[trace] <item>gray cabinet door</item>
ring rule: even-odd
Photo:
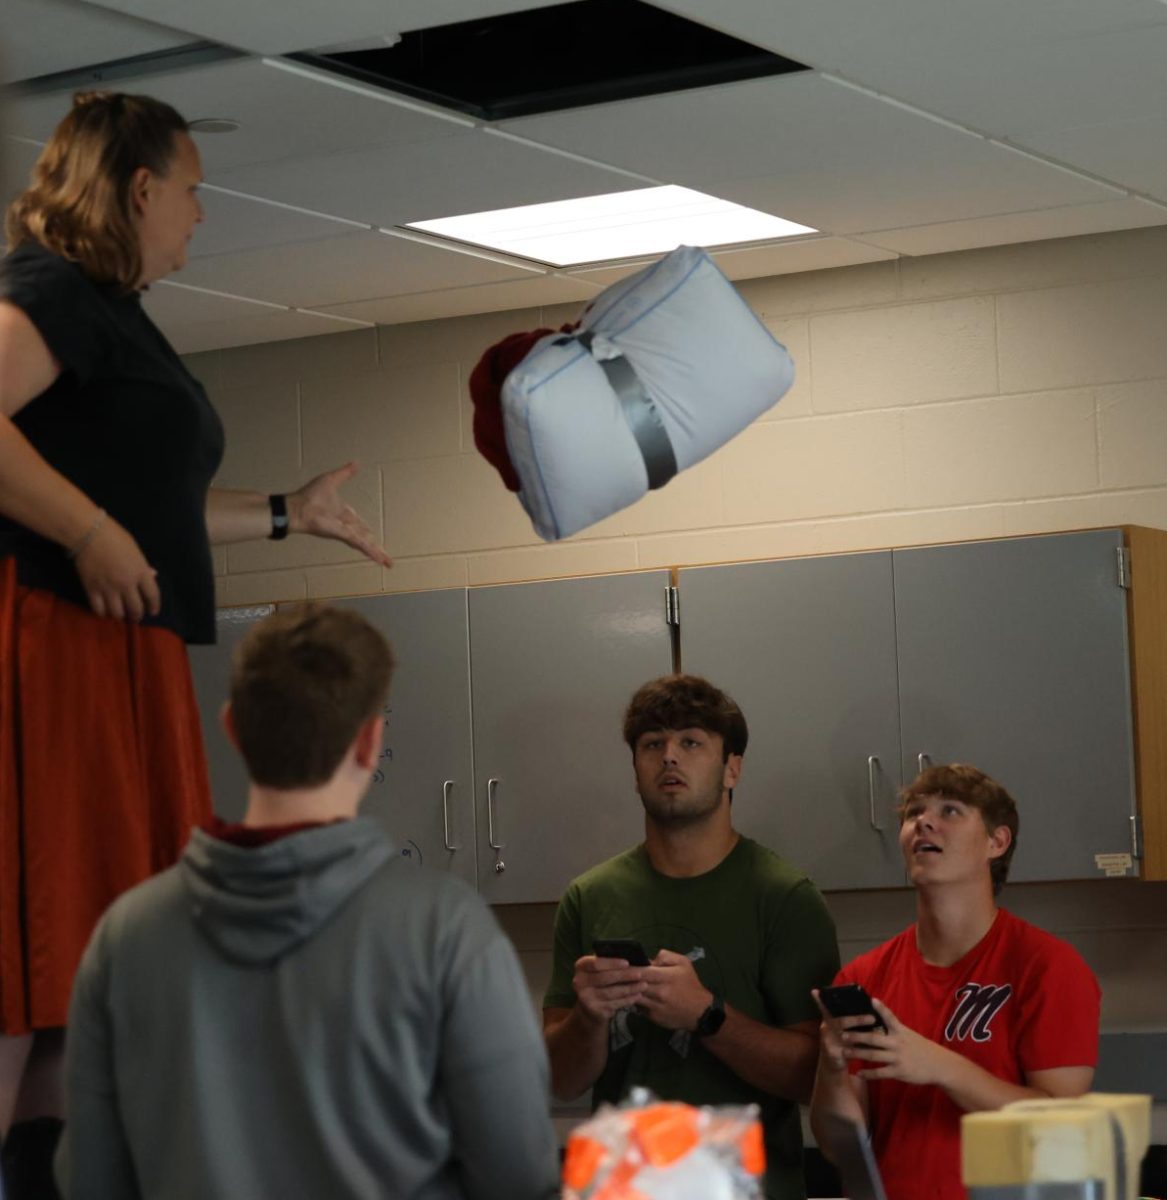
[[[232,656],[234,649],[254,624],[274,611],[273,604],[251,607],[220,609],[216,615],[216,644],[208,646],[189,646],[189,657],[202,723],[210,780],[212,800],[216,814],[228,821],[240,821],[245,810],[248,792],[248,777],[242,758],[229,741],[218,717],[223,705],[228,698]]]
[[[630,754],[621,737],[622,714],[632,693],[641,683],[671,671],[671,639],[665,616],[666,572],[645,573],[471,589],[470,596],[471,653],[480,891],[491,903],[555,902],[573,876],[643,839],[643,813],[634,786]]]
[[[890,552],[883,552],[690,569],[679,572],[682,669],[708,678],[736,698],[751,729],[741,783],[734,793],[734,825],[806,870],[821,888],[834,890],[894,886],[904,883],[893,805],[900,780],[900,753]]]
[[[1118,585],[1117,560],[1121,530],[1098,531],[894,551],[894,566],[905,779],[914,778],[921,753],[937,763],[958,761],[974,764],[1004,784],[1018,803],[1022,828],[1010,878],[1020,880],[1085,878],[1103,875],[1094,855],[1130,853],[1134,796],[1131,702],[1125,591]]]
[[[423,865],[453,872],[474,885],[476,881],[467,601],[465,588],[438,591],[375,596],[334,601],[337,605],[358,610],[390,640],[397,662],[386,711],[381,763],[360,812],[383,823],[401,856]]]

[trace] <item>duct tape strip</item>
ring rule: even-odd
[[[659,489],[675,476],[678,470],[675,454],[657,407],[629,362],[624,355],[608,359],[596,359],[620,402],[623,414],[636,441],[647,470],[649,490]],[[574,335],[584,348],[591,354],[594,333],[586,330]]]

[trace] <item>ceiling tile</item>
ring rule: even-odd
[[[840,74],[951,119],[1000,136],[1149,112],[1167,102],[1167,73],[1162,69],[1167,45],[1167,6],[1155,0],[988,0],[937,7],[935,0],[895,0],[874,5],[868,0],[786,0],[779,6],[764,0],[719,0],[716,11],[708,0],[661,0],[662,6],[823,70]]]
[[[1160,10],[1157,23],[1123,21],[1116,12],[1116,27],[1078,36],[1047,30],[1042,40],[1012,45],[1004,39],[978,69],[968,59],[953,61],[949,53],[934,65],[926,85],[917,74],[911,93],[914,101],[985,130],[1026,142],[1034,132],[1125,120],[1161,111],[1167,104],[1167,6],[1152,5]]]
[[[275,198],[317,211],[383,226],[575,197],[610,193],[646,186],[622,173],[477,130],[459,130],[454,136],[324,157],[298,157],[214,174],[212,182],[255,196]]]
[[[1155,0],[1025,0],[987,0],[945,7],[941,20],[933,0],[895,0],[894,4],[871,5],[867,0],[787,0],[780,8],[758,0],[725,0],[714,15],[707,0],[664,0],[663,7],[698,20],[710,20],[722,29],[987,134],[1033,149],[1126,187],[1167,196],[1167,69],[1167,4]],[[835,36],[837,29],[849,30],[846,39]]]
[[[219,191],[213,188],[204,188],[199,192],[205,214],[204,222],[196,230],[191,245],[191,256],[196,258],[273,245],[283,245],[341,235],[354,227],[337,221],[304,213],[279,205]]]
[[[893,259],[897,256],[894,251],[840,238],[822,237],[767,245],[712,251],[711,256],[726,276],[732,280],[739,280],[825,269]],[[638,262],[571,271],[572,275],[606,286],[634,273],[655,260],[650,258]]]
[[[180,354],[184,353],[300,337],[341,332],[355,326],[320,314],[306,313],[254,303],[236,297],[214,295],[164,281],[152,287],[143,297],[144,306]]]
[[[1135,23],[1151,24],[1163,21],[1159,0],[1109,0],[1102,6],[1094,0],[1029,0],[1022,6],[1011,0],[986,0],[938,9],[933,0],[888,0],[876,6],[861,0],[785,0],[779,8],[767,0],[717,0],[716,8],[707,0],[654,0],[662,8],[684,15],[779,53],[787,53],[820,69],[836,69],[868,62],[885,62],[896,54],[949,51],[981,54],[1007,40],[1027,45],[1055,39],[1088,36]]]
[[[310,308],[448,287],[528,277],[522,269],[378,233],[371,232],[304,242],[291,247],[270,247],[195,259],[182,271],[181,283],[298,308]]]
[[[877,226],[894,227],[1111,198],[1116,191],[1046,165],[822,77],[804,73],[624,102],[510,122],[507,127],[541,142],[637,169],[839,235]]]
[[[865,233],[864,238],[870,242],[901,254],[913,256],[1082,235],[1167,224],[1167,207],[1160,207],[1131,198],[1086,205],[1079,205],[909,228]]]
[[[347,89],[311,74],[294,73],[256,59],[239,59],[146,76],[127,82],[127,89],[152,95],[171,104],[189,120],[208,117],[231,117],[242,123],[237,133],[196,135],[207,177],[241,165],[395,144],[455,135],[468,128],[465,119],[448,119],[404,106],[386,93]],[[71,92],[14,97],[7,107],[8,132],[40,140],[46,139],[71,106]]]
[[[882,248],[840,238],[826,237],[802,241],[716,251],[711,256],[730,280],[740,280],[826,269],[889,260],[896,257],[895,253]]]
[[[396,0],[389,6],[382,0],[331,0],[326,5],[307,0],[288,0],[275,11],[262,4],[242,4],[235,0],[201,0],[195,5],[186,0],[103,0],[104,7],[186,30],[206,39],[264,54],[278,54],[345,43],[356,40],[533,7],[530,0]]]
[[[169,329],[162,327],[177,352],[181,354],[337,333],[353,327],[318,314],[282,309],[273,309],[227,319],[198,323],[184,322]]]
[[[633,264],[552,276],[352,228],[343,222],[383,225],[668,182],[681,183],[821,228],[827,236],[719,252],[718,263],[736,279],[1163,223],[1167,210],[1121,193],[1127,187],[1167,201],[1167,6],[1159,0],[991,0],[939,6],[923,0],[653,0],[664,7],[812,65],[818,71],[566,111],[490,127],[283,61],[243,59],[136,77],[116,85],[166,98],[188,117],[229,116],[243,122],[239,133],[198,138],[208,179],[207,215],[179,281],[301,308],[317,306],[391,322],[582,300]],[[226,0],[104,0],[0,0],[8,75],[23,78],[182,45],[199,36],[259,53],[285,52],[527,7],[533,0],[364,0],[290,0],[278,8]],[[198,329],[192,349],[335,330],[325,315],[290,312],[158,286],[146,302],[177,338]],[[66,89],[54,95],[6,96],[6,129],[25,139],[44,140],[69,105]],[[0,202],[24,185],[37,149],[17,140],[0,143]],[[969,126],[1068,165],[1066,171],[966,132]]]
[[[91,5],[70,0],[2,0],[3,53],[0,57],[0,82],[12,82],[75,69],[130,56],[150,53],[188,43],[192,40],[189,35],[154,24],[150,5],[143,6],[142,16],[152,20],[138,20]]]
[[[1081,167],[1167,202],[1167,101],[1160,110],[1139,119],[1042,132],[1026,136],[1027,144],[1062,161],[1070,161]],[[1167,59],[1163,73],[1167,77]]]
[[[143,306],[154,321],[162,328],[172,328],[182,321],[198,323],[237,318],[248,318],[270,312],[283,311],[281,307],[249,300],[245,298],[211,293],[174,281],[159,281],[141,294]]]
[[[17,141],[8,137],[0,139],[0,210],[6,207],[13,198],[28,187],[32,168],[40,152],[39,146]]]
[[[591,281],[554,275],[535,278],[375,299],[352,304],[328,306],[319,311],[368,320],[380,324],[392,324],[580,301],[581,306],[601,289]]]

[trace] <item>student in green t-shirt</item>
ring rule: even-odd
[[[645,841],[572,881],[557,912],[552,978],[544,1002],[544,1028],[556,1097],[569,1100],[592,1088],[593,1105],[622,1100],[633,1086],[646,1086],[660,1097],[699,1104],[756,1103],[761,1107],[767,1155],[767,1195],[773,1200],[796,1200],[804,1195],[798,1103],[809,1100],[818,1052],[818,1016],[811,990],[831,981],[839,962],[834,926],[821,896],[810,880],[774,853],[734,830],[731,817],[732,790],[739,780],[749,730],[735,702],[703,678],[675,674],[646,684],[633,697],[624,719],[624,736],[632,752],[636,786],[645,810]],[[614,938],[633,939],[643,947],[651,965],[633,966],[626,958],[596,956],[593,942]]]

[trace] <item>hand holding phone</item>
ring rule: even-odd
[[[870,996],[860,984],[846,984],[837,986],[823,988],[819,990],[819,998],[823,1006],[832,1017],[867,1016],[871,1017],[871,1023],[852,1027],[852,1032],[868,1032],[877,1029],[882,1032],[887,1033],[887,1027],[875,1009]]]
[[[644,948],[639,941],[629,938],[596,938],[593,943],[593,953],[600,958],[621,959],[627,962],[630,966],[645,967],[650,965],[650,961]]]
[[[642,997],[644,986],[642,968],[650,965],[648,955],[637,940],[625,938],[598,938],[593,941],[591,955],[583,955],[576,961],[572,984],[579,1007],[593,1022],[608,1021],[622,1010],[634,1007]]]

